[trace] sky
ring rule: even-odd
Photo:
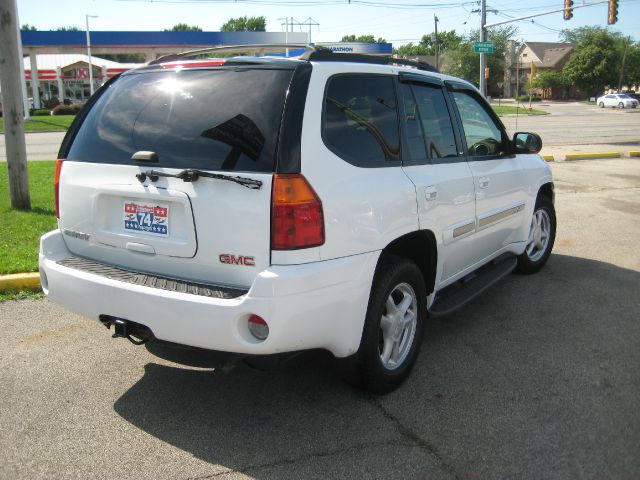
[[[264,16],[267,21],[267,31],[284,31],[284,17],[294,18],[296,23],[304,23],[311,19],[320,26],[311,26],[311,41],[316,42],[339,41],[346,34],[372,34],[377,38],[381,37],[397,46],[411,42],[417,43],[423,34],[432,33],[434,25],[434,14],[439,18],[438,31],[455,29],[460,34],[479,28],[479,1],[425,0],[346,0],[90,0],[18,0],[19,23],[32,25],[41,30],[55,29],[60,26],[75,25],[84,30],[85,14],[99,16],[90,20],[90,30],[127,30],[156,31],[171,27],[177,23],[196,25],[206,31],[217,31],[230,17],[247,16]],[[518,29],[518,39],[526,41],[551,42],[558,41],[559,30],[590,25],[607,26],[607,3],[576,9],[572,20],[564,21],[561,12],[513,23]],[[564,7],[563,0],[527,0],[523,1],[487,0],[487,24]],[[640,42],[640,0],[619,0],[619,21],[612,28]],[[295,31],[309,31],[309,26],[293,26]],[[574,6],[597,1],[575,1]]]

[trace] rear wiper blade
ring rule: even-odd
[[[263,183],[262,181],[244,177],[212,173],[196,169],[186,169],[176,174],[168,173],[155,170],[150,170],[143,173],[152,181],[157,181],[159,177],[169,177],[182,179],[185,182],[192,182],[197,181],[199,177],[203,177],[229,181],[234,182],[251,189],[260,189]]]

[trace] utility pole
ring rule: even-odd
[[[90,37],[89,22],[89,18],[99,18],[94,15],[90,15],[86,14],[86,35],[88,56],[89,72],[90,91],[90,95],[94,95],[93,73],[93,69],[91,51]]]
[[[312,26],[319,26],[320,24],[314,19],[310,17],[303,22],[299,23],[299,25],[308,25],[309,29],[308,36],[309,34],[308,43],[311,44],[311,38]]]
[[[0,1],[0,17],[3,21],[0,31],[0,86],[2,93],[5,141],[9,184],[10,203],[11,208],[20,209],[31,209],[29,191],[24,126],[20,71],[20,63],[23,62],[18,40],[19,32],[19,27],[17,19],[17,0]]]
[[[623,78],[625,65],[626,61],[627,51],[629,44],[631,40],[631,37],[627,37],[624,50],[621,68],[619,79],[618,90],[618,92],[620,92],[622,88]]]
[[[481,52],[480,54],[479,69],[479,89],[481,94],[486,97],[487,92],[486,85],[485,75],[486,59],[486,54]],[[484,42],[487,40],[486,35],[487,30],[485,26],[486,22],[486,0],[481,0],[480,11],[480,42]]]
[[[437,16],[434,14],[434,19],[435,47],[435,69],[439,71],[439,52],[438,33],[438,24],[439,20]]]

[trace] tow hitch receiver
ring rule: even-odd
[[[100,315],[100,321],[109,329],[112,324],[114,327],[114,332],[111,338],[125,338],[136,345],[141,345],[153,338],[153,333],[148,327],[128,320],[113,317],[105,315]]]

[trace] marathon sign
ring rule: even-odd
[[[388,55],[392,54],[392,44],[388,43],[370,43],[348,42],[338,42],[334,43],[317,43],[316,45],[330,50],[336,53],[351,53],[358,54],[381,55]]]

